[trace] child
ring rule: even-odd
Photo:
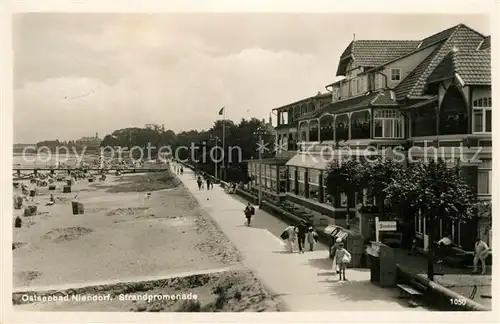
[[[349,252],[344,248],[344,243],[340,242],[338,248],[335,253],[335,260],[339,268],[339,280],[346,280],[345,276],[345,272],[347,265],[351,260],[351,256]]]
[[[314,247],[314,245],[317,241],[317,239],[318,235],[316,231],[315,232],[312,226],[308,228],[308,231],[307,240],[309,244],[310,249],[308,250],[313,251]]]

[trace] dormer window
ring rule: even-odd
[[[398,68],[391,68],[391,81],[400,81],[401,79],[401,70]]]

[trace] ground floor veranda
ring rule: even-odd
[[[349,198],[344,192],[328,196],[327,188],[324,182],[329,164],[336,159],[326,153],[320,154],[314,152],[299,152],[289,160],[281,159],[264,160],[261,165],[258,160],[248,162],[248,171],[251,180],[248,184],[248,190],[257,192],[260,184],[264,195],[278,199],[285,199],[310,210],[317,214],[320,221],[345,226],[346,218],[349,209],[349,222],[350,226],[372,236],[374,232],[374,216],[378,211],[376,199],[369,188],[362,189]],[[476,162],[456,160],[464,171],[466,181],[473,187],[477,188],[478,200],[491,200],[491,181],[492,171],[491,150],[482,150],[478,155],[473,147],[464,150],[465,159],[475,159],[481,162]],[[456,243],[469,247],[477,235],[491,245],[492,236],[491,232],[491,216],[482,216],[465,224],[450,224],[440,222],[434,233],[434,237],[440,237],[448,233]],[[427,228],[424,217],[416,215],[413,222],[409,224],[403,224],[401,231],[417,239],[419,247],[425,250],[429,247]],[[354,157],[367,154],[359,148],[350,152]],[[426,158],[425,154],[414,153],[412,159],[420,161]],[[451,149],[443,149],[444,157],[450,157]],[[370,151],[372,155],[391,154],[381,151]]]

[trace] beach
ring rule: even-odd
[[[23,209],[14,210],[14,220],[18,215],[22,220],[22,228],[13,228],[13,301],[17,309],[34,310],[76,310],[81,311],[100,310],[131,311],[182,311],[183,307],[212,311],[279,311],[278,304],[250,272],[242,267],[239,253],[177,178],[168,171],[117,176],[109,174],[105,181],[89,182],[85,179],[78,180],[72,187],[72,193],[62,193],[62,183],[58,183],[54,193],[55,205],[46,206],[50,195],[48,187],[38,187],[34,201],[39,209],[35,216],[22,216]],[[184,300],[145,302],[117,298],[124,290],[127,294],[144,293],[152,295],[161,295],[175,291],[180,294],[195,294],[200,297],[194,306]],[[91,301],[34,301],[25,296],[82,295],[90,293],[117,296],[109,300]],[[84,214],[73,215],[71,203],[75,196],[84,206]],[[222,293],[226,302],[220,303]]]

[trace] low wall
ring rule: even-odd
[[[397,266],[397,279],[398,283],[412,286],[412,281],[414,281],[427,289],[422,292],[424,301],[430,306],[438,310],[447,311],[489,311],[491,310],[482,305],[445,287],[427,279],[424,275],[418,274],[398,264]]]
[[[287,223],[291,222],[298,223],[304,219],[297,216],[274,205],[267,201],[262,201],[262,209]],[[237,194],[241,197],[250,202],[254,204],[258,204],[258,197],[246,191],[237,188]],[[329,245],[330,241],[330,237],[321,230],[318,230],[318,240],[324,244]]]

